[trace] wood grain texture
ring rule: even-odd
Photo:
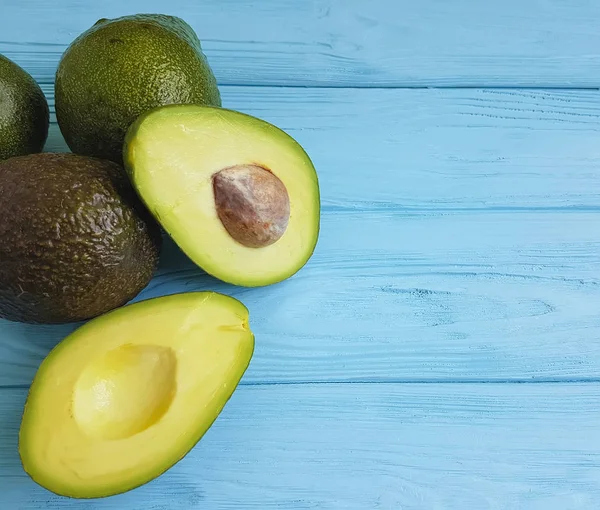
[[[600,242],[594,229],[598,216],[592,213],[520,213],[517,220],[512,213],[455,214],[435,216],[330,212],[324,215],[321,240],[313,259],[297,276],[281,284],[261,289],[243,289],[222,284],[201,273],[169,242],[159,274],[136,300],[184,290],[214,289],[240,298],[248,307],[257,341],[253,364],[245,380],[249,383],[315,381],[402,381],[597,380],[600,369],[600,318],[596,307],[600,299]],[[28,326],[4,321],[0,325],[0,385],[27,385],[47,351],[73,326]]]
[[[21,470],[17,450],[19,417],[25,396],[24,390],[0,390],[0,483],[3,501],[10,502],[10,510],[65,509],[112,510],[271,509],[390,509],[565,510],[589,510],[600,507],[598,488],[600,468],[600,429],[598,421],[599,384],[446,385],[350,384],[243,387],[236,393],[212,428],[187,457],[162,477],[137,490],[108,499],[83,502],[56,497],[32,483]]]
[[[264,118],[290,133],[305,147],[318,169],[324,209],[372,212],[418,212],[441,213],[448,210],[499,210],[600,211],[600,94],[592,91],[407,90],[329,89],[262,87],[222,87],[224,106]],[[45,150],[67,150],[58,129],[54,125]],[[52,88],[44,87],[52,109],[54,102]]]
[[[61,2],[3,0],[0,22],[0,51],[24,65],[38,79],[49,79],[66,45],[100,18],[143,12],[159,12],[182,16],[197,32],[220,84],[306,86],[417,87],[446,86],[555,87],[598,87],[600,83],[600,33],[597,28],[600,11],[600,4],[592,1],[552,0],[495,0],[415,1],[363,0],[264,0],[260,2],[205,0],[201,2],[145,0],[90,2],[75,1]]]
[[[279,124],[304,144],[319,170],[323,196],[322,232],[316,254],[303,271],[290,281],[269,288],[248,290],[226,286],[205,276],[168,242],[159,274],[139,299],[173,291],[212,288],[240,297],[250,309],[257,340],[255,359],[246,379],[249,383],[312,381],[401,381],[598,380],[600,325],[596,305],[600,297],[600,231],[597,218],[600,207],[598,121],[594,113],[600,99],[593,92],[400,91],[225,87],[224,98],[230,105]],[[34,327],[2,322],[0,326],[0,385],[28,385],[43,355],[74,327]],[[46,150],[67,150],[55,124]]]
[[[257,342],[255,355],[241,385],[213,427],[188,456],[165,475],[134,492],[103,500],[81,501],[59,498],[36,486],[24,473],[17,458],[18,428],[27,388],[42,358],[74,326],[31,326],[0,321],[0,510],[78,509],[97,510],[281,509],[500,510],[589,510],[600,508],[600,314],[600,142],[600,2],[555,0],[362,1],[358,0],[162,1],[57,2],[4,0],[0,9],[0,51],[19,63],[39,81],[53,107],[52,83],[57,63],[66,46],[99,18],[141,12],[161,12],[181,16],[197,31],[221,87],[224,106],[256,115],[287,130],[306,148],[319,172],[323,210],[321,238],[311,262],[294,278],[272,287],[243,290],[206,277],[168,240],[157,276],[137,299],[189,290],[212,289],[234,295],[248,305]],[[55,123],[45,150],[67,150]]]

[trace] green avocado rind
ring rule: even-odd
[[[113,162],[71,154],[40,153],[12,158],[0,163],[0,280],[0,317],[11,321],[42,324],[70,323],[89,319],[127,303],[147,286],[157,267],[162,243],[160,228],[138,198],[119,165]]]
[[[321,195],[318,175],[310,157],[299,143],[282,129],[261,119],[242,112],[221,107],[214,107],[203,105],[164,105],[145,112],[133,122],[127,132],[123,147],[123,159],[125,171],[142,201],[165,232],[194,263],[208,274],[226,283],[247,287],[259,287],[275,284],[292,277],[304,267],[315,252],[321,232]],[[191,114],[200,113],[227,117],[233,128],[239,123],[248,125],[270,139],[272,143],[284,147],[291,153],[296,153],[303,164],[303,171],[308,176],[307,183],[312,195],[312,201],[308,207],[312,222],[304,224],[301,228],[310,233],[309,240],[293,255],[282,252],[282,260],[286,263],[280,267],[275,261],[276,272],[263,269],[248,271],[244,257],[240,256],[238,267],[226,264],[221,259],[209,261],[198,253],[211,250],[215,243],[215,239],[181,234],[181,221],[169,219],[163,207],[156,202],[157,195],[148,192],[145,185],[147,180],[153,180],[153,173],[136,163],[137,142],[139,137],[144,135],[144,131],[151,130],[151,121],[172,115],[176,118],[186,112]],[[220,143],[215,133],[211,133],[215,144]],[[232,152],[235,152],[235,144],[231,143]],[[256,157],[260,161],[260,151]],[[261,252],[262,248],[257,248],[257,253]],[[180,117],[178,122],[184,121]],[[190,193],[194,193],[192,186]],[[233,129],[236,133],[240,130]]]
[[[221,98],[216,79],[201,46],[198,36],[186,22],[178,17],[158,14],[135,14],[112,19],[101,19],[75,39],[62,55],[55,77],[55,96],[57,121],[66,143],[74,153],[111,160],[122,164],[122,145],[128,127],[141,113],[154,107],[169,104],[191,103],[221,106]]]
[[[17,64],[5,56],[0,54],[0,160],[18,156],[41,152],[47,139],[49,126],[49,107],[44,94],[39,85],[30,74]]]
[[[178,450],[166,454],[161,466],[150,475],[142,473],[127,482],[102,488],[83,491],[71,487],[45,475],[33,461],[33,452],[30,447],[31,439],[36,423],[40,418],[33,409],[37,406],[39,391],[43,386],[48,384],[47,374],[52,365],[60,361],[61,356],[76,346],[79,340],[91,331],[101,329],[112,322],[125,320],[129,314],[145,313],[150,317],[163,307],[177,307],[197,298],[209,298],[223,300],[239,310],[241,314],[249,314],[248,308],[236,298],[213,291],[190,291],[148,298],[120,307],[84,323],[55,346],[39,366],[28,392],[21,419],[19,434],[19,455],[21,464],[26,474],[34,481],[58,496],[85,500],[111,497],[140,487],[158,478],[185,458],[202,439],[206,432],[201,430],[187,437]],[[205,429],[210,429],[228,403],[251,362],[255,347],[255,336],[251,333],[246,352],[246,360],[239,364],[232,380],[226,387],[230,388],[211,420],[206,422]]]

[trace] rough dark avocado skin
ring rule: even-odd
[[[7,57],[0,55],[0,161],[11,157],[41,152],[48,136],[49,120],[49,110],[46,98],[36,81],[22,68]]]
[[[149,282],[157,266],[162,242],[159,228],[138,199],[119,165],[115,163],[71,154],[40,153],[32,155],[11,158],[0,163],[0,303],[0,317],[11,321],[34,323],[65,323],[89,319],[124,304],[137,295]]]
[[[108,159],[122,164],[122,146],[127,129],[140,113],[161,105],[179,103],[193,103],[221,106],[221,99],[216,80],[201,47],[200,41],[191,27],[179,17],[155,14],[138,14],[112,19],[101,19],[75,39],[63,54],[56,73],[55,94],[57,120],[65,141],[74,153]]]

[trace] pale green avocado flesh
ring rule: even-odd
[[[32,384],[23,415],[19,439],[19,449],[23,467],[35,482],[56,494],[77,498],[97,498],[122,493],[144,484],[162,474],[185,456],[212,425],[235,390],[253,355],[254,337],[249,327],[249,311],[236,299],[213,292],[192,292],[165,296],[129,304],[90,321],[65,338],[43,361]]]
[[[215,277],[233,284],[251,287],[272,284],[290,277],[305,265],[314,252],[319,235],[320,207],[319,185],[315,168],[305,151],[291,136],[266,121],[233,110],[197,105],[172,105],[158,108],[144,114],[129,128],[124,147],[124,161],[131,180],[149,210],[179,246],[196,264]],[[262,207],[269,198],[264,196],[276,189],[284,189],[287,196],[287,210],[281,214],[282,201],[273,206],[281,215],[274,222],[280,222],[282,229],[270,236],[271,242],[263,246],[251,246],[233,237],[216,208],[215,175],[232,168],[257,169],[256,187],[254,197]],[[263,184],[266,173],[270,176],[269,187]]]
[[[291,136],[268,122],[243,113],[216,107],[197,105],[170,105],[154,109],[140,116],[128,131],[124,146],[124,161],[127,172],[139,195],[155,218],[189,258],[208,273],[225,282],[249,287],[269,285],[291,277],[305,265],[314,252],[318,240],[320,221],[320,193],[316,171],[307,153]],[[225,205],[218,208],[219,199]]]

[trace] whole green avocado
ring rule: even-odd
[[[47,139],[49,124],[49,110],[47,101],[40,87],[30,74],[13,61],[0,54],[0,161],[11,157],[41,152]]]
[[[174,16],[158,14],[135,14],[112,19],[101,19],[75,39],[65,51],[58,66],[55,79],[55,105],[58,124],[68,146],[74,153],[111,160],[122,164],[122,150],[125,134],[130,124],[143,112],[162,105],[177,103],[191,103],[221,106],[221,99],[216,80],[195,32],[184,20]]]
[[[158,263],[162,240],[159,227],[142,205],[119,165],[113,162],[67,153],[39,153],[11,158],[0,162],[0,300],[0,318],[26,323],[65,323],[86,320],[123,305],[137,295],[150,281]]]

